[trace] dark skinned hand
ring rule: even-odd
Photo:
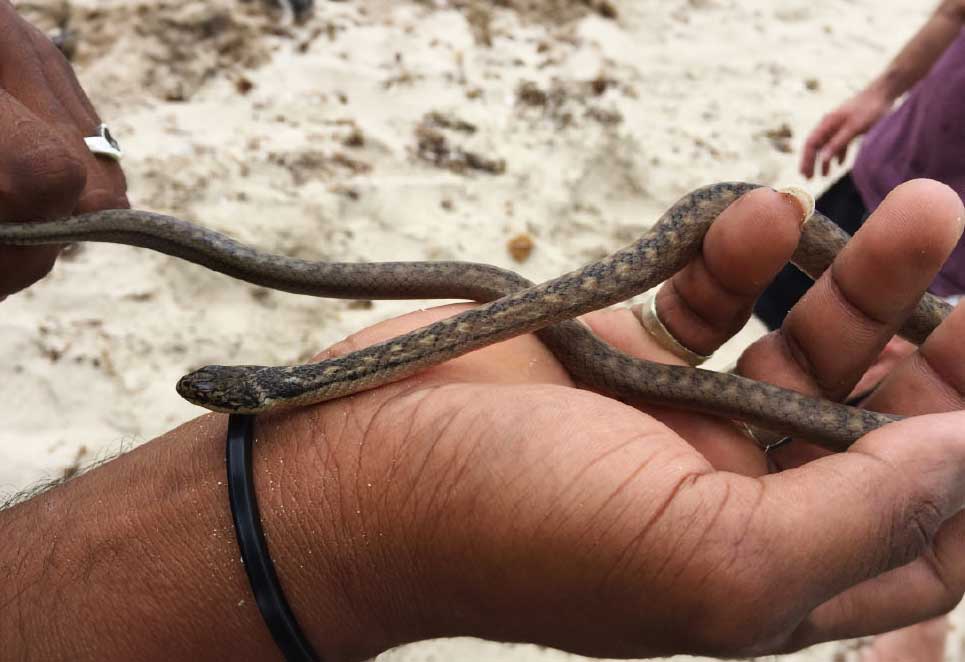
[[[960,600],[965,583],[965,413],[915,417],[864,436],[849,452],[829,456],[798,440],[775,457],[787,469],[774,473],[761,449],[728,421],[638,403],[622,403],[575,387],[562,367],[534,336],[525,336],[462,357],[399,383],[295,413],[259,419],[264,438],[286,438],[300,448],[317,448],[317,462],[270,471],[270,484],[304,485],[284,498],[317,505],[322,522],[341,532],[338,542],[308,550],[313,558],[341,559],[337,575],[358,577],[346,599],[371,613],[386,638],[370,640],[365,655],[404,641],[459,634],[540,643],[595,656],[639,656],[690,652],[729,656],[780,652],[827,640],[882,633],[945,612]],[[963,222],[962,204],[951,190],[933,181],[914,181],[896,189],[788,318],[784,328],[753,345],[739,361],[743,374],[832,399],[846,396],[894,333],[959,239]],[[664,289],[657,306],[669,329],[695,351],[709,353],[742,326],[758,293],[789,257],[797,241],[801,208],[789,197],[761,188],[726,209],[707,236],[702,253]],[[912,355],[900,362],[867,403],[883,411],[918,414],[963,409],[965,309],[960,308]],[[672,362],[627,310],[607,310],[585,318],[602,339],[636,356]],[[396,335],[462,309],[454,306],[410,314],[363,331],[327,353],[340,354]],[[326,475],[339,496],[317,497],[300,473]],[[311,619],[313,591],[306,587],[295,600],[297,612]],[[369,571],[379,576],[365,592]]]
[[[128,207],[124,175],[117,162],[94,156],[83,141],[84,136],[94,136],[101,121],[76,79],[68,62],[44,34],[20,18],[7,0],[0,0],[0,222],[47,220],[107,208]],[[0,246],[0,300],[28,286],[46,275],[52,267],[61,248],[53,246],[23,248]]]

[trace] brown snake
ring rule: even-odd
[[[482,347],[535,330],[577,382],[612,395],[683,408],[739,420],[788,435],[802,435],[835,450],[844,449],[863,434],[900,418],[806,396],[739,376],[636,359],[608,346],[572,318],[625,300],[666,280],[695,256],[710,225],[728,205],[757,184],[720,183],[693,190],[671,207],[654,227],[635,243],[597,262],[537,286],[511,271],[483,264],[452,262],[322,263],[266,254],[214,232],[168,216],[135,210],[106,210],[58,221],[0,225],[0,243],[22,245],[92,241],[126,244],[153,249],[260,286],[323,297],[362,299],[467,299],[488,303],[382,343],[321,363],[283,367],[241,366],[207,366],[180,379],[177,389],[185,399],[214,411],[252,413],[325,401],[383,385]],[[817,212],[805,227],[792,261],[814,279],[822,273],[848,239],[847,234]],[[900,334],[920,344],[952,309],[946,302],[926,294]]]

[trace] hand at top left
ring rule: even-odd
[[[0,0],[0,222],[45,220],[107,208],[127,207],[126,182],[120,166],[111,159],[97,157],[85,146],[84,136],[94,136],[101,121],[63,56],[43,33],[22,19],[7,0]],[[0,299],[28,286],[46,275],[52,267],[60,248],[53,246],[23,248],[0,246]]]

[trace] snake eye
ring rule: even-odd
[[[178,384],[177,389],[183,396],[186,393],[194,393],[203,394],[210,393],[216,389],[216,383],[210,379],[210,374],[203,370],[200,370],[180,379]]]

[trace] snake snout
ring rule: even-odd
[[[188,401],[214,411],[233,413],[254,413],[264,407],[264,402],[253,376],[262,366],[223,366],[213,365],[204,367],[181,378],[177,385],[177,392]]]

